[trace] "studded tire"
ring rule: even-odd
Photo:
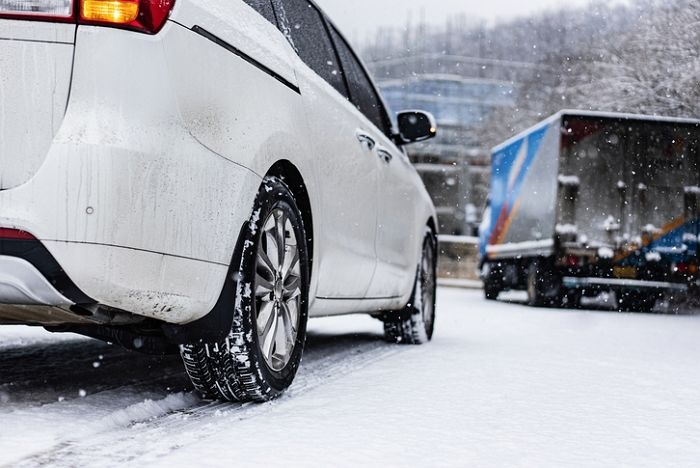
[[[389,313],[383,317],[385,338],[390,343],[419,345],[427,343],[432,339],[435,325],[436,293],[436,278],[437,242],[432,232],[427,232],[423,244],[423,249],[420,263],[417,269],[416,279],[410,301],[406,307],[402,310]]]
[[[230,305],[234,311],[232,327],[227,337],[220,342],[191,344],[181,347],[181,354],[188,374],[196,390],[206,398],[228,401],[246,402],[250,401],[263,402],[279,397],[291,384],[299,368],[305,343],[308,310],[309,258],[303,221],[293,195],[284,182],[278,178],[268,177],[264,181],[257,196],[252,214],[238,242],[237,248],[241,259],[237,274],[236,302]]]

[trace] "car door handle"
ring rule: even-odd
[[[387,150],[383,148],[379,147],[378,149],[377,147],[377,154],[379,158],[383,161],[388,164],[393,160],[393,155]]]
[[[375,140],[372,137],[360,130],[356,131],[356,137],[359,142],[367,149],[371,151],[375,148],[376,144]]]

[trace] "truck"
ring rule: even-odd
[[[492,179],[489,199],[479,231],[480,271],[486,298],[493,301],[505,290],[525,290],[531,306],[579,306],[583,297],[595,297],[604,292],[613,293],[618,310],[644,312],[653,310],[658,300],[666,296],[697,295],[700,285],[698,247],[700,228],[700,120],[599,112],[564,110],[492,149]]]

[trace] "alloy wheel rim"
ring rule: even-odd
[[[257,310],[256,324],[259,347],[267,364],[272,370],[279,372],[289,364],[295,349],[298,335],[301,305],[301,274],[298,243],[292,222],[282,209],[274,208],[263,224],[261,236],[257,251],[256,262],[255,293]]]

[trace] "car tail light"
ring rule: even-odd
[[[75,17],[73,0],[0,0],[0,18],[17,19],[28,19],[61,22],[73,22]]]
[[[151,34],[155,34],[161,30],[168,18],[175,4],[175,0],[0,0],[0,18],[57,22],[76,22],[80,24],[109,26],[123,28]]]
[[[151,34],[157,33],[165,24],[174,5],[175,0],[81,0],[79,20],[80,24],[115,26],[139,31]]]
[[[25,231],[14,229],[4,228],[0,228],[0,239],[21,240],[37,240],[34,236],[29,233]]]

